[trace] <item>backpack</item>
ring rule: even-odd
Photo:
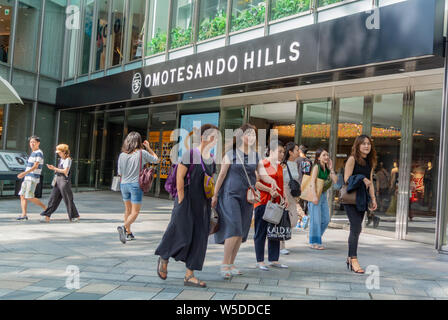
[[[177,195],[177,174],[178,164],[173,164],[170,169],[168,175],[167,179],[164,186],[165,189],[174,199]],[[190,177],[193,167],[191,164],[190,166],[187,173],[187,186],[190,182]],[[193,149],[191,149],[190,152],[190,163],[192,163],[193,153]]]

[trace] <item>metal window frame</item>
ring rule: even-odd
[[[91,77],[91,76],[94,71],[96,67],[95,63],[96,61],[96,56],[95,47],[96,41],[98,34],[98,14],[99,6],[98,1],[95,1],[94,4],[93,14],[92,21],[92,25],[90,49],[88,74],[88,78],[90,81]]]
[[[13,76],[14,55],[15,51],[16,29],[18,17],[18,1],[20,0],[15,0],[14,3],[13,19],[12,24],[13,25],[11,38],[10,41],[10,59],[9,82],[12,84]],[[9,119],[11,104],[6,104],[4,111],[3,117],[4,117],[2,137],[2,149],[7,150],[8,133]]]

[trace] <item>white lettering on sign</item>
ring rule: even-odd
[[[289,44],[289,48],[281,45],[272,48],[256,49],[244,52],[239,55],[232,55],[227,58],[220,57],[210,60],[177,67],[144,75],[137,73],[133,76],[132,90],[134,94],[138,94],[143,85],[147,88],[164,86],[168,84],[173,84],[205,78],[220,76],[226,73],[235,73],[242,66],[242,70],[252,70],[267,67],[272,67],[289,62],[295,62],[299,60],[300,56],[300,42],[294,41]],[[285,52],[285,47],[289,49],[289,53]]]

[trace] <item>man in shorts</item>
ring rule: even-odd
[[[32,151],[27,163],[26,171],[19,174],[18,177],[20,179],[24,178],[21,187],[19,194],[21,202],[22,215],[16,219],[20,221],[24,220],[28,220],[27,213],[27,206],[29,201],[38,206],[46,210],[47,208],[42,202],[35,197],[35,190],[37,185],[40,181],[41,172],[43,167],[44,161],[43,152],[39,149],[40,143],[40,138],[36,136],[32,136],[29,140],[29,144]]]

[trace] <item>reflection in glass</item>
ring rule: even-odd
[[[340,2],[345,1],[343,0],[319,0],[318,2],[318,6],[321,7],[329,5]]]
[[[260,144],[266,143],[266,147],[271,138],[271,130],[278,130],[278,140],[285,144],[290,141],[294,141],[295,135],[295,118],[297,108],[297,104],[294,100],[293,102],[280,103],[256,105],[251,106],[250,115],[250,123],[256,126],[258,130],[266,130],[266,136],[265,141],[263,135],[259,135]],[[262,144],[260,147],[264,147]]]
[[[89,72],[89,68],[90,50],[92,33],[93,29],[92,27],[93,21],[94,5],[94,1],[88,0],[85,10],[84,21],[83,30],[82,28],[83,35],[81,57],[80,74],[86,74]]]
[[[216,37],[225,34],[226,30],[226,17],[227,4],[228,0],[210,0],[206,1],[200,1],[199,24],[199,29],[198,40],[200,41]]]
[[[4,119],[3,121],[4,115],[4,105],[0,105],[0,148],[1,148],[3,140],[3,134],[4,126],[3,128]]]
[[[125,4],[124,0],[113,0],[112,17],[112,26],[109,31],[109,35],[110,33],[112,38],[111,45],[112,45],[111,52],[111,66],[115,66],[121,64],[123,59],[123,54],[122,50],[123,46],[123,39],[124,17],[124,4]]]
[[[13,26],[11,21],[13,16],[13,7],[14,3],[10,1],[6,0],[0,0],[0,57],[0,61],[5,63],[9,63],[10,59],[9,55],[11,35]]]
[[[31,135],[32,111],[32,103],[24,102],[24,105],[16,105],[12,106],[9,110],[8,128],[7,143],[7,149],[12,150],[24,151],[29,152],[28,139]]]
[[[37,49],[36,51],[38,37],[41,8],[42,1],[38,0],[31,0],[27,1],[20,1],[19,5],[16,29],[16,37],[15,41],[16,43],[14,53],[14,66],[30,71],[36,71],[37,63]]]
[[[65,29],[66,15],[65,10],[67,2],[66,0],[60,1],[50,0],[46,2],[44,27],[41,63],[41,73],[50,76],[60,79],[62,74],[62,60],[64,44]]]
[[[303,102],[303,109],[302,134],[301,144],[308,146],[308,154],[314,162],[314,154],[317,149],[322,148],[328,150],[329,144],[331,120],[331,101],[324,100],[326,101],[308,102]]]
[[[146,46],[147,48],[147,55],[151,55],[163,52],[166,50],[167,34],[168,27],[169,5],[169,1],[163,0],[150,0],[150,15],[148,25],[149,31],[147,34]]]
[[[188,45],[192,42],[192,30],[193,4],[193,0],[173,0],[172,5],[172,19],[171,34],[170,32],[171,39],[170,48],[172,49]]]
[[[130,48],[129,54],[128,61],[132,61],[137,59],[142,58],[143,52],[143,40],[145,19],[146,1],[144,0],[133,0],[129,2],[130,8],[130,12],[128,30],[128,39],[127,48]]]
[[[54,106],[39,104],[37,110],[36,127],[35,134],[40,137],[41,141],[40,149],[43,151],[45,158],[45,163],[49,164],[53,164],[55,159],[54,145],[55,137],[55,126],[56,112]],[[44,166],[43,170],[44,182],[45,185],[49,185],[53,179],[54,173]],[[73,152],[75,146],[71,145],[70,148]]]
[[[305,11],[310,10],[310,0],[271,0],[271,5],[270,20],[275,20],[300,13]]]
[[[96,26],[97,30],[96,40],[95,47],[95,71],[101,70],[105,68],[106,61],[107,43],[107,38],[109,30],[108,22],[109,2],[108,0],[102,0],[98,2],[98,17]]]
[[[247,0],[245,1],[233,1],[231,25],[231,32],[236,31],[259,25],[265,23],[266,4],[266,0]]]
[[[385,95],[375,95],[373,102],[372,129],[371,135],[373,140],[378,157],[378,164],[375,170],[374,179],[378,208],[375,215],[381,219],[378,225],[373,224],[373,218],[368,221],[368,227],[376,227],[379,229],[394,232],[397,210],[400,153],[402,113],[403,107],[403,94],[389,94]]]
[[[442,99],[442,90],[433,90],[431,91],[421,91],[415,93],[415,99],[413,143],[410,194],[410,199],[408,233],[420,235],[427,237],[430,242],[434,241],[434,237],[436,224],[436,207],[438,175],[439,157],[440,135],[440,126]]]
[[[66,78],[69,79],[75,76],[76,61],[76,57],[79,40],[79,33],[82,31],[78,28],[71,28],[68,30],[67,49],[67,53],[66,62],[67,67]],[[80,4],[80,0],[71,0],[70,3],[75,7],[79,8]],[[75,23],[75,21],[71,21],[71,23]],[[71,11],[70,14],[74,14]]]
[[[338,131],[337,144],[336,161],[334,164],[334,170],[339,177],[343,177],[346,163],[351,154],[352,147],[357,136],[361,135],[363,131],[363,127],[364,97],[352,97],[348,98],[339,98],[339,108]],[[332,221],[336,223],[342,221],[345,223],[347,221],[344,208],[339,202],[339,191],[335,189],[333,191],[333,214]]]

